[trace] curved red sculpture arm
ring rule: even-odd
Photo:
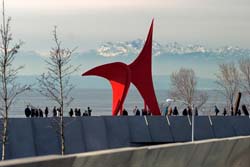
[[[113,95],[112,115],[117,115],[120,110],[121,113],[119,114],[122,114],[122,110],[123,104],[129,88],[130,84],[130,70],[129,70],[127,65],[123,63],[117,62],[116,63],[112,63],[99,66],[88,71],[82,74],[82,76],[93,75],[102,77],[108,79],[112,87]]]
[[[154,90],[152,75],[152,66],[151,68],[152,60],[152,44],[153,28],[153,24],[154,20],[153,20],[145,43],[143,48],[136,60],[129,65],[129,67],[131,71],[131,81],[139,91],[145,102],[153,115],[161,115]]]

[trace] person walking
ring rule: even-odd
[[[214,109],[216,116],[217,116],[220,111],[219,110],[216,105],[214,106],[215,110]]]
[[[45,112],[45,117],[48,117],[49,111],[48,107],[46,105]]]

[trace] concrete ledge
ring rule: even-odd
[[[50,156],[10,160],[0,162],[0,166],[11,167],[39,167],[43,166],[64,167],[62,166],[71,167],[108,167],[112,166],[127,167],[137,167],[141,166],[150,167],[163,167],[167,166],[182,167],[204,167],[208,166],[219,167],[245,167],[249,166],[250,146],[250,136],[239,137],[220,139],[213,139],[201,141],[185,143],[169,144],[132,148],[125,148],[100,151],[62,156]]]

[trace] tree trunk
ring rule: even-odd
[[[3,121],[3,127],[2,142],[2,160],[5,160],[6,153],[6,149],[7,137],[7,133],[8,119],[9,118],[5,117],[3,119],[4,123]]]
[[[64,126],[63,115],[61,112],[60,121],[60,131],[61,145],[61,155],[64,155],[65,153],[65,145],[64,130]],[[63,110],[60,111],[63,112]]]

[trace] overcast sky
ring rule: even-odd
[[[31,0],[7,0],[6,5],[7,15],[12,16],[12,29],[15,39],[22,39],[25,43],[24,50],[34,50],[42,52],[49,50],[52,44],[51,39],[51,32],[54,25],[58,25],[59,29],[59,34],[66,46],[78,46],[79,50],[86,50],[97,47],[101,43],[108,41],[122,41],[131,40],[139,38],[145,38],[147,32],[152,18],[155,18],[154,40],[158,41],[163,44],[175,41],[184,44],[202,44],[211,47],[218,47],[226,45],[241,46],[239,47],[250,48],[250,0],[125,0]]]

